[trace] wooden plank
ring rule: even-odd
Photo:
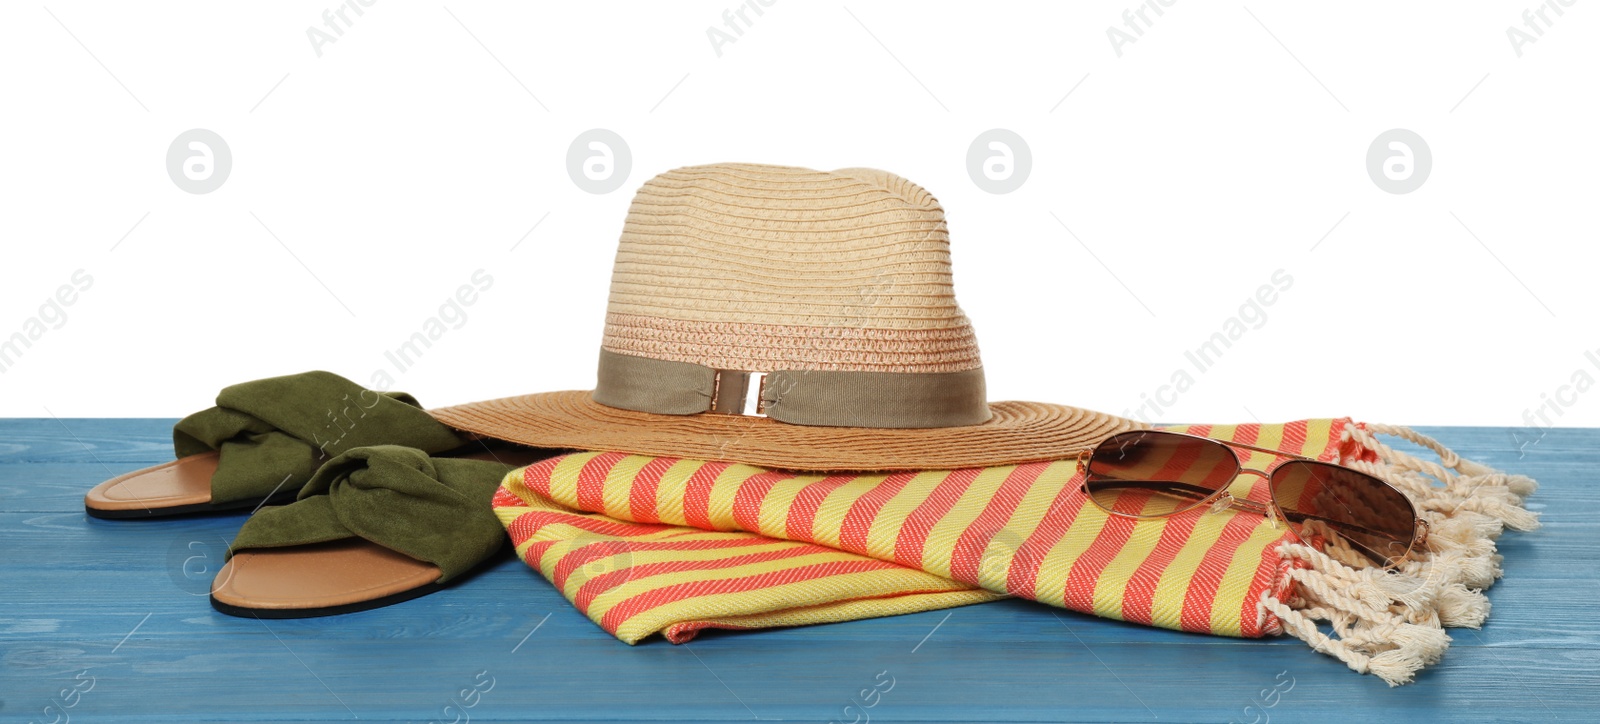
[[[134,419],[112,418],[70,419],[44,418],[0,418],[0,464],[22,464],[40,462],[140,463],[148,465],[173,459],[171,428],[176,419]]]
[[[1600,493],[1588,478],[1600,458],[1600,431],[1552,430],[1521,458],[1506,429],[1429,429],[1463,454],[1541,479],[1544,487],[1533,500],[1548,525],[1534,534],[1508,533],[1501,541],[1508,577],[1489,591],[1496,610],[1483,631],[1451,630],[1456,645],[1412,686],[1391,689],[1374,677],[1357,675],[1294,639],[1238,640],[1179,633],[1108,621],[1020,601],[833,625],[755,632],[710,632],[686,647],[655,640],[633,647],[618,643],[580,615],[539,576],[506,555],[451,590],[386,609],[323,619],[266,622],[222,616],[209,609],[204,594],[210,573],[243,517],[223,516],[155,521],[101,521],[82,514],[81,493],[106,475],[166,460],[170,420],[43,420],[0,422],[0,542],[8,577],[0,588],[0,709],[5,719],[50,721],[46,707],[91,675],[95,682],[67,713],[87,721],[348,721],[352,719],[489,720],[725,721],[762,719],[851,721],[862,706],[873,721],[1179,721],[1403,718],[1421,720],[1587,719],[1600,703],[1600,620],[1591,613],[1600,592]],[[478,699],[462,699],[461,692],[492,677],[495,685]],[[878,698],[861,696],[889,679],[895,683]]]

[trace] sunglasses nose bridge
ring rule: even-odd
[[[1240,467],[1239,474],[1253,474],[1265,479],[1270,479],[1270,473],[1264,471],[1251,468]]]

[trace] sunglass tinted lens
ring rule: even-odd
[[[1331,531],[1350,543],[1351,547],[1379,565],[1397,564],[1411,548],[1415,532],[1415,508],[1404,494],[1383,481],[1361,472],[1325,463],[1298,461],[1281,465],[1272,473],[1271,490],[1274,500],[1294,532],[1304,540]]]
[[[1239,463],[1231,451],[1216,441],[1169,433],[1137,431],[1118,434],[1100,443],[1090,461],[1085,486],[1092,500],[1104,509],[1135,516],[1164,516],[1191,509],[1230,483],[1239,471]]]

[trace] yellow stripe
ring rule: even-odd
[[[549,487],[552,500],[574,509],[577,508],[576,486],[578,477],[585,465],[602,453],[582,453],[572,455],[563,459],[555,465],[550,474]]]
[[[763,469],[743,464],[735,464],[727,467],[715,480],[710,491],[707,509],[707,519],[713,528],[719,530],[737,530],[739,527],[734,516],[733,510],[736,494],[741,485],[752,476],[765,472]]]
[[[695,460],[682,459],[670,467],[663,475],[657,486],[657,511],[659,519],[662,523],[674,525],[687,525],[684,511],[687,483],[690,477],[707,463]]]
[[[1123,604],[1128,583],[1141,565],[1155,549],[1171,517],[1139,520],[1135,523],[1128,538],[1095,580],[1092,601],[1094,612],[1098,615],[1119,620],[1123,620]],[[1179,515],[1196,515],[1194,510]]]
[[[1234,441],[1238,426],[1229,424],[1219,424],[1212,427],[1210,432],[1206,436],[1217,440]]]
[[[622,569],[635,569],[636,576],[628,580],[654,589],[671,583],[656,583],[656,581],[679,581],[685,577],[689,580],[711,580],[715,576],[695,574],[715,574],[722,571],[759,569],[764,572],[784,568],[789,561],[811,560],[811,556],[823,553],[821,549],[814,549],[816,553],[761,563],[749,564],[735,568],[686,571],[674,574],[645,575],[636,569],[643,566],[659,563],[720,561],[745,556],[811,546],[787,541],[773,541],[769,539],[767,543],[730,549],[714,549],[691,551],[635,551],[626,549],[627,541],[612,539],[617,552],[587,562],[573,571],[566,580],[563,590],[570,600],[586,582],[599,575]],[[581,548],[601,542],[593,539],[555,545],[545,558],[551,561],[550,572],[567,555]],[[845,555],[829,550],[828,555]]]
[[[618,461],[611,469],[603,482],[601,494],[603,510],[607,516],[626,521],[632,521],[630,498],[631,488],[640,470],[654,458],[640,455],[629,455]]]
[[[1245,468],[1265,471],[1280,461],[1279,457],[1273,454],[1247,450],[1239,450],[1246,455],[1243,465]],[[1265,448],[1278,449],[1282,442],[1283,429],[1281,425],[1262,425],[1254,445]],[[1229,492],[1237,498],[1247,498],[1257,481],[1265,481],[1257,475],[1241,474],[1230,484]]]
[[[1254,576],[1261,566],[1261,555],[1264,548],[1283,537],[1288,532],[1283,528],[1274,528],[1263,518],[1232,558],[1223,576],[1214,599],[1210,618],[1212,632],[1219,635],[1240,636],[1242,632],[1241,612],[1244,600]]]
[[[923,471],[914,475],[902,489],[882,506],[871,525],[867,538],[868,554],[881,560],[894,561],[894,549],[903,524],[912,512],[925,501],[937,486],[949,476],[950,471]]]
[[[724,533],[723,541],[734,536],[752,541],[751,545],[728,548],[710,548],[698,550],[641,550],[631,551],[630,560],[633,567],[659,563],[721,560],[794,548],[813,547],[808,544],[767,538],[753,534],[738,533],[734,534]],[[692,537],[672,538],[671,542],[689,541],[696,540]]]
[[[825,475],[805,475],[780,481],[771,489],[761,504],[758,516],[758,527],[763,535],[776,538],[786,538],[786,522],[795,499],[806,486],[824,479]]]
[[[1061,486],[1059,468],[1063,467],[1060,463],[1047,466],[1025,493],[1002,530],[992,537],[981,556],[978,568],[978,579],[981,586],[989,591],[1005,592],[1009,570],[1019,550],[1042,522]],[[1066,466],[1070,471],[1075,465]]]
[[[567,524],[554,524],[541,529],[539,534],[517,546],[517,555],[530,565],[535,567],[548,577],[554,574],[555,568],[566,554],[577,548],[594,543],[603,542],[623,543],[623,539],[612,536],[599,536]],[[546,549],[537,561],[527,561],[528,550],[535,543],[557,541]],[[659,540],[671,532],[660,532],[634,538],[633,541]],[[623,555],[625,551],[619,549],[612,557]]]
[[[874,488],[886,478],[886,474],[872,474],[860,476],[840,486],[829,493],[820,506],[813,520],[812,534],[817,543],[833,547],[838,547],[844,519],[853,505],[860,497]]]
[[[721,569],[688,571],[656,575],[632,580],[599,594],[592,600],[588,613],[597,622],[610,610],[631,598],[675,585],[701,584],[708,593],[715,589],[715,582],[783,571],[813,565],[862,560],[859,556],[838,551],[818,549],[817,553],[776,561],[750,564]],[[570,580],[562,593],[571,601],[582,582]],[[756,593],[752,591],[731,595],[748,596]],[[798,600],[789,600],[789,605],[794,605]]]
[[[631,644],[676,622],[706,620],[734,613],[754,614],[790,611],[806,602],[834,601],[899,595],[906,591],[923,590],[947,591],[958,584],[912,569],[900,568],[830,576],[820,579],[807,580],[739,593],[713,594],[690,598],[642,611],[618,626],[617,638]],[[590,618],[598,623],[604,616],[591,607]],[[970,602],[972,597],[961,597]]]
[[[1017,466],[1007,466],[987,468],[977,475],[958,501],[946,515],[931,528],[923,548],[922,569],[934,574],[949,577],[955,544],[963,532],[970,528],[975,519],[981,514],[998,489]]]
[[[1308,457],[1319,458],[1321,454],[1331,448],[1336,447],[1337,441],[1331,440],[1333,420],[1329,419],[1317,419],[1309,421],[1307,428],[1307,437],[1306,450],[1302,454]]]
[[[762,628],[811,625],[889,616],[955,607],[998,600],[1005,596],[980,589],[960,589],[927,593],[912,593],[875,598],[829,602],[779,610],[770,613],[724,616],[686,621],[668,621],[655,630],[644,630],[646,623],[641,621],[638,627],[625,626],[619,628],[618,637],[628,643],[633,643],[646,636],[679,623],[693,623],[714,624],[710,627]],[[627,636],[621,631],[624,627],[628,629]]]
[[[1152,600],[1152,623],[1158,626],[1181,630],[1181,617],[1188,589],[1195,573],[1209,551],[1213,548],[1220,537],[1231,515],[1190,512],[1201,515],[1181,549],[1160,576]]]
[[[505,527],[509,528],[518,517],[530,509],[522,506],[500,506],[494,508],[495,515]]]
[[[743,538],[756,539],[760,536],[739,532],[728,532],[706,531],[695,528],[671,528],[639,536],[600,536],[563,522],[544,527],[535,535],[516,545],[517,555],[526,562],[527,549],[538,542],[558,541],[550,548],[560,548],[564,550],[602,540],[609,540],[633,542],[691,542]],[[773,541],[774,544],[789,544],[789,541]],[[536,561],[529,564],[537,566],[540,562]],[[639,551],[640,556],[647,552]]]
[[[1066,535],[1046,554],[1040,568],[1035,587],[1036,600],[1058,606],[1064,606],[1064,587],[1072,568],[1079,558],[1098,537],[1108,521],[1109,515],[1093,503],[1085,499]]]
[[[540,497],[534,495],[525,483],[525,474],[526,468],[518,468],[508,472],[502,479],[499,487],[510,492],[526,505],[534,502]]]

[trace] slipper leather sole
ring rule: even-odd
[[[234,616],[282,619],[327,616],[367,610],[395,604],[440,590],[445,586],[437,582],[442,572],[436,567],[363,539],[347,539],[325,543],[281,548],[255,549],[238,552],[220,569],[212,585],[211,604],[219,612]]]
[[[267,499],[248,499],[221,505],[211,503],[211,480],[217,469],[221,454],[215,451],[209,451],[120,475],[97,485],[84,495],[85,512],[92,517],[107,519],[149,518],[212,512],[225,512],[258,507],[263,504],[292,501],[299,489],[281,491]]]

